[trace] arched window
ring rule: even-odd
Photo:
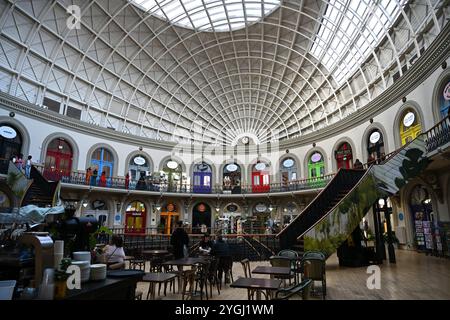
[[[384,141],[383,135],[379,129],[375,129],[370,132],[370,133],[367,138],[367,143],[368,163],[370,164],[375,162],[383,158],[385,154]]]
[[[335,152],[335,157],[337,165],[337,169],[344,168],[344,169],[348,169],[352,168],[352,149],[349,143],[345,142],[341,144],[340,144],[338,148]]]
[[[91,162],[92,172],[91,181],[96,183],[101,186],[110,185],[113,172],[114,164],[114,158],[111,152],[104,148],[97,148],[93,153],[91,157]]]
[[[288,158],[283,159],[280,165],[281,178],[281,182],[282,186],[286,187],[288,186],[290,181],[298,180],[297,179],[297,165],[295,160],[291,157],[286,157]]]
[[[146,177],[150,175],[152,170],[150,163],[146,156],[142,155],[143,154],[139,154],[134,156],[130,159],[129,166],[129,172],[128,170],[130,182],[131,181],[137,181],[142,177]]]
[[[323,177],[325,174],[325,165],[323,155],[319,152],[315,151],[310,157],[308,161],[308,168],[309,178],[314,178]]]
[[[420,134],[422,130],[420,121],[415,110],[413,109],[406,109],[402,114],[399,126],[401,141],[402,146],[416,138]]]
[[[126,210],[125,227],[125,232],[129,234],[145,234],[146,222],[146,218],[147,212],[144,203],[137,201],[133,201],[128,205]]]
[[[241,193],[241,167],[236,163],[230,163],[226,165],[225,166],[223,170],[223,189],[225,193]]]
[[[199,203],[193,207],[192,218],[192,232],[195,233],[202,233],[209,232],[211,227],[211,209],[209,205],[205,203]]]
[[[438,92],[439,92],[439,105],[440,115],[442,119],[449,115],[450,109],[450,78],[448,81],[444,82],[444,84]]]
[[[46,153],[45,162],[44,175],[48,180],[57,181],[61,179],[61,177],[70,176],[71,171],[72,167],[73,155],[73,151],[71,146],[65,139],[61,138],[54,138],[48,145]]]
[[[167,185],[167,190],[174,192],[184,190],[186,186],[187,182],[187,177],[183,170],[182,166],[177,160],[170,159],[165,162],[161,174],[162,182]]]
[[[268,192],[270,189],[270,168],[268,164],[264,162],[260,161],[258,161],[252,168],[252,192],[257,193],[264,192]]]
[[[205,162],[201,162],[194,165],[193,180],[193,192],[196,193],[211,193],[212,187],[212,173],[211,166]]]
[[[9,124],[5,123],[0,123],[0,159],[11,160],[13,156],[17,156],[20,155],[23,141],[20,132],[14,127]]]

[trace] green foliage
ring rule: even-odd
[[[405,152],[405,157],[408,158],[403,160],[402,165],[399,170],[403,178],[395,177],[395,183],[398,188],[402,188],[409,180],[413,178],[419,174],[428,166],[429,162],[428,158],[423,158],[422,156],[424,152],[419,149],[415,148],[414,149],[410,149]]]
[[[91,234],[90,235],[89,240],[89,244],[90,250],[94,250],[97,243],[97,237],[101,234],[106,234],[110,236],[114,233],[106,226],[102,226],[98,228],[97,231]]]

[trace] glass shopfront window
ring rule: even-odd
[[[399,126],[401,142],[402,146],[409,142],[413,140],[419,135],[420,135],[422,131],[421,124],[414,109],[408,109],[403,112]]]
[[[223,170],[223,187],[224,193],[230,193],[237,194],[241,193],[241,167],[236,163],[230,163],[226,165],[225,166]]]
[[[92,171],[91,180],[91,185],[96,185],[103,186],[111,184],[111,178],[113,173],[114,163],[114,158],[111,152],[104,148],[97,148],[93,153],[91,159],[91,167]]]
[[[0,123],[0,159],[11,160],[13,156],[19,156],[21,152],[23,140],[21,135],[19,131],[14,127],[9,124],[5,123]]]
[[[337,169],[344,168],[344,169],[348,169],[352,168],[352,149],[349,143],[345,142],[338,147],[338,148],[335,152],[335,156],[337,165]]]
[[[126,211],[125,226],[125,232],[129,234],[145,234],[146,222],[147,211],[145,205],[139,201],[135,201],[130,203],[127,207]]]
[[[212,173],[211,166],[204,162],[199,163],[194,165],[193,182],[193,192],[196,193],[211,193],[212,189]]]
[[[48,146],[47,149],[45,161],[44,176],[49,180],[56,181],[60,180],[64,176],[70,176],[71,171],[72,167],[73,153],[71,145],[67,141],[62,138],[56,138],[51,141]]]
[[[268,164],[264,162],[259,161],[259,162],[252,166],[252,192],[255,193],[268,192],[270,189],[270,168]]]
[[[316,178],[323,177],[325,174],[325,165],[323,155],[319,152],[314,152],[310,157],[308,162],[308,166],[309,178]]]
[[[367,138],[368,163],[371,164],[377,162],[379,161],[377,160],[383,159],[385,155],[384,140],[383,136],[380,130],[376,129],[372,130]]]
[[[296,162],[293,158],[289,157],[284,159],[281,163],[280,167],[281,177],[281,183],[283,187],[287,187],[289,184],[289,182],[297,180],[297,166]]]

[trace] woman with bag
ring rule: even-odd
[[[102,263],[107,264],[108,269],[123,269],[125,266],[125,253],[123,247],[123,239],[117,235],[113,235],[111,239],[111,244],[104,247],[103,252],[102,259]]]

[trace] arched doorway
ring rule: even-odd
[[[168,159],[164,164],[160,177],[163,184],[167,185],[167,191],[171,192],[175,192],[185,190],[187,182],[187,178],[183,170],[182,164],[173,159]]]
[[[48,145],[46,153],[44,168],[44,176],[49,180],[55,181],[59,181],[63,177],[70,176],[72,167],[73,156],[73,152],[72,147],[65,139],[61,138],[54,138]]]
[[[293,202],[288,202],[283,208],[283,222],[282,220],[283,225],[287,225],[293,221],[297,216],[299,212],[298,213],[298,208],[296,204]]]
[[[257,162],[257,163],[252,166],[252,192],[254,193],[269,192],[270,190],[270,168],[268,164],[264,162],[260,161]]]
[[[341,143],[335,152],[335,157],[337,165],[337,169],[343,168],[345,169],[349,169],[353,167],[352,162],[352,149],[349,143],[345,142]]]
[[[17,156],[21,154],[22,145],[23,141],[22,136],[18,130],[14,127],[9,124],[5,123],[0,123],[0,160],[11,160],[13,155]]]
[[[309,178],[311,179],[323,177],[325,174],[325,165],[323,156],[320,152],[316,151],[317,152],[313,152],[308,161],[308,170]]]
[[[241,193],[241,167],[236,163],[232,163],[225,165],[225,166],[223,170],[223,187],[224,193],[230,193],[237,194]]]
[[[243,233],[243,221],[241,220],[242,214],[242,209],[237,203],[232,203],[226,204],[222,213],[220,217],[215,220],[215,226],[216,232],[220,232],[224,234],[237,233]]]
[[[176,227],[176,223],[178,222],[179,218],[180,215],[178,206],[172,203],[169,203],[163,207],[161,211],[160,218],[160,224],[158,229],[160,229],[158,231],[164,234],[171,234],[174,230]]]
[[[380,159],[384,158],[385,154],[384,139],[382,132],[378,129],[373,129],[370,133],[367,138],[367,149],[368,159],[367,161],[369,165],[374,163],[378,163]]]
[[[420,134],[422,130],[420,121],[415,110],[411,108],[407,108],[402,114],[400,122],[399,127],[401,142],[402,146],[416,138]]]
[[[205,162],[201,162],[194,165],[193,180],[193,192],[196,193],[211,193],[212,189],[212,173],[211,166]]]
[[[134,156],[130,159],[128,170],[129,177],[130,181],[136,182],[142,177],[146,177],[150,175],[152,171],[151,165],[149,161],[145,155],[139,154]]]
[[[252,216],[250,220],[251,222],[251,231],[254,233],[265,233],[267,229],[272,230],[274,223],[271,217],[271,213],[273,209],[271,205],[264,202],[260,202],[253,207]]]
[[[435,216],[430,195],[427,189],[421,185],[417,185],[411,192],[409,201],[412,217],[415,242],[418,251],[431,251],[434,249],[433,236],[434,225],[436,217]]]
[[[209,232],[211,227],[211,208],[208,204],[204,203],[199,203],[193,207],[192,216],[192,232],[195,233]]]
[[[445,118],[450,112],[450,79],[446,80],[448,81],[443,82],[443,84],[438,92],[439,96],[439,107],[441,119]]]
[[[95,150],[92,155],[90,162],[93,174],[91,178],[91,185],[99,185],[103,186],[104,183],[101,178],[103,172],[105,173],[106,181],[106,185],[110,186],[114,165],[115,160],[111,152],[102,147]],[[95,171],[97,171],[97,176],[95,176]]]
[[[145,234],[146,222],[147,211],[145,205],[140,201],[132,201],[127,207],[125,215],[125,234]]]
[[[291,157],[286,157],[288,158],[283,159],[280,165],[280,167],[281,183],[283,188],[287,188],[288,187],[290,182],[293,181],[297,180],[297,165],[295,160]]]

